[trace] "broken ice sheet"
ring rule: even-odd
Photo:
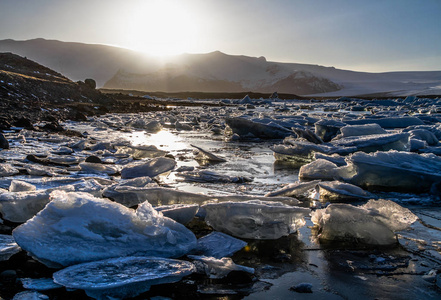
[[[161,212],[164,216],[172,219],[179,223],[185,225],[191,221],[194,217],[199,209],[199,205],[195,204],[191,205],[181,204],[173,204],[175,205],[170,205],[155,207],[156,210]]]
[[[84,262],[115,257],[134,255],[169,257],[178,257],[184,255],[196,246],[196,238],[193,233],[182,225],[168,218],[163,218],[147,201],[140,205],[136,211],[106,199],[96,198],[86,193],[67,193],[58,191],[51,194],[52,201],[39,213],[33,218],[15,229],[13,235],[17,243],[32,256],[50,267],[66,266]]]
[[[24,288],[26,289],[39,291],[50,290],[55,289],[63,287],[62,286],[54,282],[52,278],[40,278],[36,279],[28,278],[21,278],[20,281],[21,281]]]
[[[15,241],[12,235],[8,235],[0,234],[0,261],[4,261],[8,260],[11,256],[19,252],[21,249]]]
[[[126,257],[122,258],[114,258],[75,265],[56,272],[53,276],[55,282],[68,288],[85,290],[86,294],[91,297],[97,299],[104,299],[115,298],[120,299],[134,297],[149,290],[152,285],[167,283],[176,282],[195,271],[194,265],[190,262],[171,259],[152,257]]]
[[[296,232],[298,228],[305,225],[304,217],[309,214],[310,210],[306,208],[291,206],[279,202],[252,200],[248,201],[238,202],[209,203],[203,206],[207,213],[205,221],[216,230],[224,232],[240,238],[259,239],[276,239],[290,234]]]
[[[213,257],[190,255],[188,255],[189,258],[194,260],[194,264],[198,273],[205,274],[212,279],[216,279],[223,278],[228,275],[232,271],[240,271],[249,273],[254,275],[254,269],[249,267],[238,265],[233,262],[231,258],[226,257],[219,259]]]
[[[241,240],[235,238],[224,233],[216,231],[209,234],[198,239],[196,248],[191,251],[192,254],[207,256],[217,258],[227,257],[231,256],[236,252],[240,250],[245,247],[247,243]]]
[[[407,209],[389,200],[370,200],[365,205],[358,207],[347,204],[332,204],[324,209],[318,209],[311,214],[313,223],[319,226],[320,232],[319,236],[320,240],[342,242],[355,242],[370,245],[392,245],[398,242],[394,231],[403,230],[419,219]]]

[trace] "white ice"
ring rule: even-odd
[[[371,200],[366,204],[359,207],[347,204],[331,204],[327,208],[314,211],[311,215],[311,219],[314,224],[318,225],[320,232],[319,238],[323,240],[341,242],[353,242],[372,245],[391,245],[397,243],[395,231],[405,229],[418,219],[417,217],[408,210],[389,200]]]
[[[213,257],[190,255],[187,256],[194,260],[194,264],[198,273],[207,275],[210,279],[218,279],[223,278],[228,275],[232,271],[240,271],[249,273],[254,275],[254,269],[252,268],[239,265],[235,264],[231,258],[225,257],[218,259]]]
[[[297,229],[305,225],[304,217],[309,214],[310,209],[286,205],[279,202],[252,200],[251,201],[239,202],[210,203],[203,206],[206,211],[206,222],[216,230],[224,232],[240,238],[259,239],[277,239],[283,236],[286,236],[297,231]]]
[[[184,255],[196,246],[196,239],[193,233],[182,225],[168,218],[164,217],[147,202],[140,205],[136,211],[106,199],[96,198],[86,193],[67,193],[58,191],[51,194],[52,201],[34,217],[14,230],[13,235],[17,243],[32,256],[49,266],[54,267],[66,266],[84,262],[116,257],[135,255],[144,256],[177,257]]]

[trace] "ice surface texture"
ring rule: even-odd
[[[32,256],[49,266],[54,267],[66,266],[83,262],[123,256],[143,256],[180,257],[196,246],[196,239],[193,233],[182,225],[168,218],[164,217],[147,202],[140,205],[136,211],[106,199],[96,198],[86,193],[67,193],[58,191],[51,194],[52,201],[39,213],[34,217],[14,230],[13,235],[17,243]]]
[[[282,203],[278,202],[251,200],[252,201],[238,202],[210,203],[203,206],[207,213],[205,221],[216,230],[224,232],[240,238],[259,239],[277,239],[295,232],[297,229],[305,224],[304,216],[308,215],[310,211],[309,209],[286,205]]]
[[[241,240],[235,238],[226,234],[216,231],[211,233],[198,239],[196,248],[190,252],[196,254],[210,257],[219,258],[231,256],[236,252],[240,250],[245,247],[247,243]]]
[[[68,288],[75,289],[82,289],[86,291],[87,295],[96,299],[119,299],[133,297],[149,290],[152,285],[175,282],[195,271],[194,265],[190,262],[154,257],[126,257],[122,258],[116,258],[80,264],[66,268],[57,272],[53,276],[55,282]]]
[[[422,192],[428,191],[434,183],[441,183],[441,158],[434,155],[410,153],[408,152],[388,151],[390,152],[379,152],[368,154],[360,152],[355,153],[347,158],[348,167],[342,167],[339,171],[340,176],[351,183],[363,187],[377,189],[395,190],[401,192],[405,191]]]
[[[157,176],[161,174],[172,170],[176,166],[176,162],[172,159],[167,158],[163,157],[158,157],[160,158],[155,158],[145,163],[140,164],[133,166],[127,166],[121,170],[121,179],[129,179],[146,176],[153,177]]]
[[[313,223],[319,226],[321,231],[319,238],[322,240],[335,241],[356,242],[373,245],[389,245],[398,243],[394,232],[405,229],[418,219],[418,218],[407,209],[389,200],[370,200],[367,204],[358,207],[347,204],[331,204],[325,209],[321,209],[317,210],[311,214]]]
[[[11,235],[6,235],[0,234],[0,261],[4,261],[8,260],[11,256],[17,253],[21,250],[20,248]]]
[[[238,265],[233,262],[231,258],[226,257],[219,259],[215,259],[217,258],[203,256],[189,255],[188,257],[194,260],[195,265],[198,273],[205,274],[210,278],[215,279],[222,278],[228,275],[232,271],[241,271],[249,273],[254,275],[254,269],[249,267]]]

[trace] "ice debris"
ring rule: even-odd
[[[121,170],[121,179],[130,179],[138,177],[143,177],[145,176],[154,177],[172,170],[175,168],[176,164],[175,160],[168,158],[162,157],[158,157],[160,158],[155,158],[147,162],[139,164],[132,166],[127,166]]]
[[[245,247],[247,243],[243,241],[221,232],[213,231],[213,232],[198,239],[196,248],[195,248],[190,252],[193,254],[201,255],[210,257],[219,258],[232,256],[235,252],[240,250]]]
[[[155,207],[156,210],[161,212],[164,216],[172,219],[179,223],[185,225],[191,221],[194,217],[199,209],[199,205],[197,204],[175,204],[171,205],[168,205]]]
[[[91,297],[97,299],[123,299],[136,296],[149,290],[152,285],[176,282],[195,271],[194,265],[190,262],[171,259],[152,257],[126,257],[122,258],[114,258],[98,261],[80,264],[68,267],[53,274],[54,282],[71,289],[80,289],[85,290],[86,294]]]
[[[11,256],[19,252],[21,249],[15,241],[13,237],[14,236],[8,235],[0,234],[0,261],[4,261],[8,260]]]
[[[105,199],[96,198],[86,193],[67,193],[59,191],[51,193],[52,201],[32,219],[14,229],[13,236],[17,243],[32,256],[50,267],[61,267],[94,260],[133,255],[144,256],[177,257],[184,255],[196,246],[196,239],[193,233],[182,225],[168,218],[165,218],[147,202],[140,205],[136,211],[121,205]]]
[[[391,245],[397,243],[397,239],[394,232],[405,229],[418,219],[416,216],[407,209],[389,200],[370,200],[365,205],[357,207],[349,204],[332,204],[324,209],[319,209],[311,213],[313,223],[319,226],[320,233],[319,238],[326,241],[354,242],[371,245]]]
[[[291,206],[278,202],[253,200],[240,202],[209,203],[203,206],[206,211],[206,222],[216,230],[224,232],[240,238],[259,239],[277,239],[283,236],[286,236],[297,231],[297,229],[305,225],[304,217],[309,214],[310,210],[306,208]]]
[[[55,283],[52,278],[40,278],[36,279],[30,278],[21,278],[20,280],[24,288],[26,289],[38,291],[50,290],[59,288],[63,287],[60,285]]]
[[[226,257],[219,259],[213,257],[190,255],[188,255],[189,258],[194,260],[194,264],[198,273],[202,274],[206,274],[209,278],[214,279],[224,278],[226,276],[232,271],[240,271],[249,273],[254,275],[254,269],[249,267],[238,265],[233,262],[231,258]]]

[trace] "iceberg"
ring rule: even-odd
[[[152,285],[176,282],[195,271],[194,265],[190,262],[171,259],[152,257],[126,257],[122,258],[115,258],[80,264],[68,267],[53,274],[54,282],[64,286],[69,289],[81,289],[85,291],[88,296],[97,299],[124,299],[136,296],[149,290]]]
[[[418,218],[408,210],[389,200],[370,200],[367,204],[358,207],[347,204],[331,204],[327,208],[314,211],[311,215],[312,222],[319,227],[320,232],[319,237],[322,241],[353,242],[370,245],[390,245],[398,243],[394,232],[398,230],[403,230],[415,222]]]
[[[309,214],[310,210],[306,208],[291,206],[279,202],[251,200],[250,201],[238,202],[209,203],[202,206],[206,211],[206,222],[216,230],[241,238],[258,239],[277,239],[283,236],[286,236],[297,231],[297,229],[305,225],[304,217]]]
[[[50,267],[59,267],[108,258],[137,255],[138,256],[181,257],[196,246],[196,238],[193,233],[182,225],[168,218],[164,217],[147,202],[140,205],[136,211],[106,199],[96,198],[86,193],[66,193],[59,190],[51,194],[52,201],[34,217],[13,230],[13,236],[18,245],[33,257]]]

